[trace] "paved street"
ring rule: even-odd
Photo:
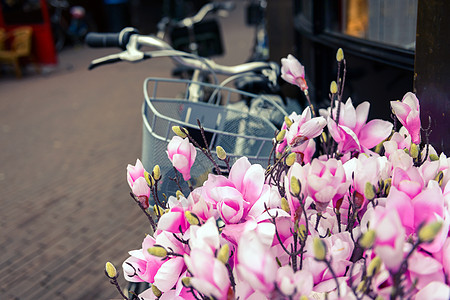
[[[1,74],[0,83],[0,299],[119,299],[120,297],[105,277],[103,269],[106,261],[112,261],[121,271],[121,264],[128,256],[127,251],[140,248],[145,233],[149,230],[145,217],[128,195],[129,189],[126,180],[126,166],[140,157],[142,133],[141,109],[143,79],[148,76],[168,77],[173,65],[169,59],[159,59],[137,64],[122,63],[88,71],[87,66],[91,60],[117,50],[74,48],[64,50],[59,57],[59,63],[54,70],[45,74],[26,73],[23,79],[16,79],[13,74]],[[242,63],[248,56],[254,30],[245,26],[243,12],[238,9],[228,18],[222,20],[227,55],[218,61],[227,64]],[[122,277],[121,284],[127,286]]]

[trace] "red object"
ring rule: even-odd
[[[38,62],[42,64],[57,64],[57,56],[53,40],[52,34],[49,14],[45,0],[40,0],[40,8],[41,14],[42,20],[41,22],[31,22],[10,20],[4,15],[8,13],[8,8],[5,7],[4,1],[0,1],[0,27],[4,28],[8,31],[21,26],[31,26],[33,30],[33,51]]]

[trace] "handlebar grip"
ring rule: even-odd
[[[85,41],[88,46],[96,48],[103,47],[121,47],[121,43],[119,39],[120,33],[103,33],[91,32],[86,35]]]
[[[135,28],[128,27],[117,33],[105,33],[91,32],[86,35],[85,41],[88,46],[97,48],[102,47],[117,47],[125,49],[131,35],[139,32]]]

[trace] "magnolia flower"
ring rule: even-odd
[[[214,299],[227,299],[228,290],[230,286],[230,282],[227,268],[224,263],[214,257],[214,253],[198,248],[194,248],[189,255],[185,255],[184,260],[189,271],[193,275],[190,279],[190,283],[195,289],[208,297],[214,297]]]
[[[355,109],[350,98],[349,98],[345,104],[341,103],[339,122],[337,125],[337,107],[339,104],[337,101],[335,106],[332,111],[325,112],[321,111],[322,114],[328,115],[328,128],[333,138],[338,144],[338,151],[344,153],[349,151],[368,152],[368,150],[376,146],[390,135],[393,125],[389,122],[377,119],[370,121],[366,123],[370,106],[370,103],[366,101],[362,103]]]
[[[417,292],[415,299],[439,300],[445,300],[450,299],[450,286],[442,282],[436,281],[438,282],[431,282],[426,286],[421,289],[421,290]]]
[[[291,84],[296,85],[304,92],[308,90],[308,87],[305,78],[305,74],[304,67],[293,55],[289,54],[286,58],[282,58],[281,61],[282,65],[281,70],[281,77],[286,81]]]
[[[169,249],[178,254],[183,255],[186,251],[186,246],[174,237],[172,233],[164,232],[158,234],[156,238],[147,235],[142,244],[142,249],[128,252],[131,256],[122,265],[124,273],[125,279],[131,282],[146,282],[154,284],[160,291],[164,292],[170,290],[177,282],[185,266],[184,261],[182,257],[172,257],[166,260],[161,260],[161,257],[154,256],[148,253],[148,249],[157,245],[164,247],[165,249]]]
[[[372,219],[370,222],[370,227],[376,231],[376,237],[374,247],[374,253],[380,257],[388,270],[396,272],[400,266],[404,258],[405,230],[402,225],[400,218],[396,210],[388,209],[378,206],[374,210],[374,214]]]
[[[224,222],[228,224],[235,224],[240,222],[246,218],[252,207],[263,194],[270,192],[270,188],[265,182],[265,172],[261,165],[251,165],[246,157],[242,157],[236,161],[232,167],[228,178],[221,175],[215,175],[209,174],[208,179],[203,186],[203,195],[206,201],[212,204],[217,210]]]
[[[274,289],[274,283],[276,279],[276,272],[278,268],[275,258],[271,252],[270,246],[273,242],[267,243],[267,237],[271,237],[272,241],[275,234],[275,226],[270,223],[266,223],[265,229],[265,233],[254,231],[256,224],[249,221],[249,223],[241,237],[238,244],[237,257],[238,262],[236,268],[240,280],[245,281],[255,290],[267,295]]]
[[[413,143],[420,144],[421,140],[420,131],[421,126],[420,115],[420,107],[419,102],[416,96],[413,93],[409,92],[404,95],[404,96],[401,102],[399,101],[391,101],[391,106],[394,112],[401,123],[408,131],[410,133]]]
[[[348,187],[350,183],[346,178],[346,174],[341,162],[332,158],[326,161],[321,161],[318,159],[314,159],[308,169],[306,177],[306,186],[308,195],[314,199],[318,211],[324,211],[330,201],[336,202],[337,200],[342,198],[347,192]]]
[[[277,270],[277,274],[276,278],[277,286],[282,293],[286,296],[292,296],[296,295],[297,297],[302,296],[308,296],[311,292],[313,288],[313,277],[309,270],[301,270],[294,273],[292,267],[288,266],[283,266]]]
[[[175,168],[182,174],[185,181],[191,179],[190,170],[195,160],[197,152],[194,146],[189,142],[188,138],[182,138],[178,136],[174,136],[168,145],[167,149],[167,153],[170,160]]]
[[[407,132],[406,128],[402,126],[399,132],[394,132],[390,139],[389,140],[384,142],[383,144],[385,151],[385,155],[388,157],[395,151],[399,149],[404,150],[402,149],[407,149],[409,150],[411,146],[411,137],[409,133]]]
[[[145,170],[140,160],[137,158],[135,166],[128,164],[127,169],[127,180],[132,192],[136,197],[141,204],[144,209],[149,208],[149,203],[150,189],[144,177]]]
[[[292,125],[287,129],[285,137],[288,145],[291,146],[291,151],[296,152],[301,152],[305,151],[308,144],[305,142],[320,135],[327,123],[324,117],[319,117],[311,118],[311,111],[308,106],[303,112],[298,120],[294,121]]]

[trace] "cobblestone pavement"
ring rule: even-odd
[[[27,74],[20,80],[15,79],[12,74],[1,74],[0,83],[0,299],[111,299],[120,297],[104,276],[105,261],[112,261],[119,269],[129,250],[140,248],[144,235],[149,229],[145,217],[129,197],[129,189],[126,182],[126,165],[140,157],[142,128],[140,110],[143,99],[142,92],[142,80],[148,76],[169,77],[172,64],[168,58],[136,64],[121,63],[87,71],[87,66],[91,60],[116,50],[81,48],[65,49],[60,55],[57,68],[46,74]],[[223,19],[227,55],[218,61],[227,64],[237,64],[248,58],[253,30],[244,26],[243,13],[238,10],[227,19]],[[121,284],[126,285],[122,277]]]

